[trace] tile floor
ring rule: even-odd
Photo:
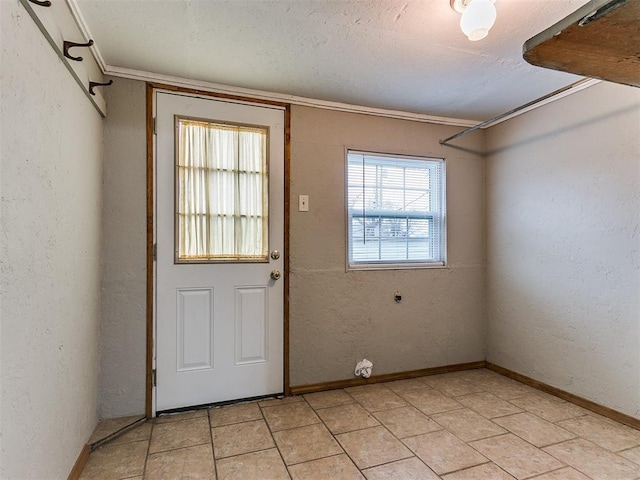
[[[385,479],[503,480],[510,479],[562,480],[640,480],[640,432],[485,369],[481,369],[317,393],[277,400],[268,400],[160,417],[136,428],[93,452],[82,475],[82,479],[133,479],[302,480]],[[94,436],[124,423],[127,418],[101,422]]]

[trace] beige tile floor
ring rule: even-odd
[[[92,452],[81,479],[116,479],[319,480],[365,479],[370,480],[494,480],[519,479],[554,480],[640,480],[640,432],[490,371],[482,369],[310,394],[302,396],[240,404],[161,417],[146,423]],[[95,435],[125,424],[125,418],[100,423]]]

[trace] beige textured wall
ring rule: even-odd
[[[489,129],[487,135],[487,184],[488,360],[541,381],[636,417],[640,415],[640,90],[604,82]]]
[[[65,479],[97,423],[98,331],[99,327],[102,172],[102,119],[61,62],[22,5],[17,2],[0,1],[2,85],[0,89],[1,121],[0,141],[1,149],[0,186],[2,200],[0,226],[0,312],[1,338],[0,479]]]
[[[356,361],[366,357],[374,363],[374,374],[391,373],[480,360],[484,359],[484,323],[485,315],[484,282],[484,163],[480,153],[483,148],[483,132],[472,134],[457,142],[464,150],[440,146],[438,140],[456,132],[459,128],[297,106],[293,106],[291,124],[290,325],[291,385],[296,386],[312,383],[352,378]],[[345,148],[447,158],[447,194],[448,268],[386,271],[346,271],[345,168]],[[301,193],[310,195],[310,212],[297,212],[297,198]],[[398,289],[403,295],[402,303],[396,305],[392,295]]]
[[[114,78],[114,85],[104,90],[109,111],[104,128],[104,204],[102,219],[104,236],[102,256],[102,287],[99,397],[99,418],[106,418],[145,413],[146,297],[146,159],[145,86],[143,82]]]

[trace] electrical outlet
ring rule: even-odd
[[[299,212],[308,212],[309,210],[309,196],[307,195],[299,195],[299,203],[298,208]]]

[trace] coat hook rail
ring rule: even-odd
[[[94,87],[99,86],[109,86],[113,84],[113,80],[109,80],[109,82],[103,83],[89,81],[89,92],[91,95],[95,95],[94,88]]]
[[[65,57],[75,61],[82,61],[83,57],[79,56],[75,57],[69,54],[69,49],[75,47],[90,47],[94,44],[94,40],[90,40],[86,43],[78,43],[65,40],[63,44],[63,53]]]
[[[80,88],[83,94],[96,109],[102,118],[106,118],[106,103],[99,90],[95,95],[91,95],[88,90],[90,80],[104,81],[98,60],[94,58],[93,52],[89,50],[81,63],[74,63],[72,46],[95,46],[95,42],[90,42],[88,36],[79,31],[72,6],[76,0],[12,0],[20,3],[41,33],[73,80]],[[88,44],[65,42],[65,38],[79,40]],[[38,6],[50,4],[48,8]],[[1,4],[7,0],[0,0]]]
[[[50,7],[52,5],[51,1],[47,0],[42,1],[38,0],[29,0],[30,2],[40,6],[46,7]]]

